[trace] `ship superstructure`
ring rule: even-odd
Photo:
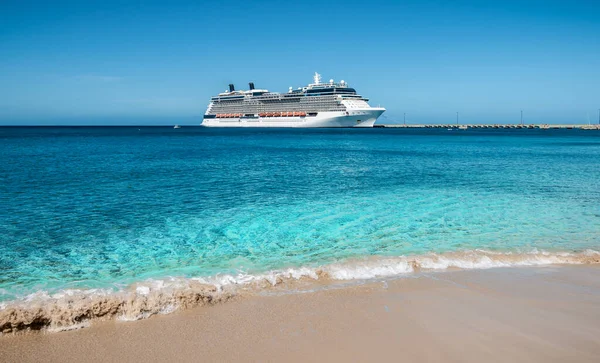
[[[212,97],[203,119],[202,125],[209,127],[372,127],[376,120],[386,109],[379,107],[371,107],[368,103],[368,99],[361,96],[343,80],[337,83],[332,80],[326,83],[322,83],[320,74],[315,73],[313,82],[307,86],[295,89],[290,88],[287,93],[270,92],[264,89],[256,89],[251,81],[248,90],[237,91],[233,84],[229,84],[229,90]]]

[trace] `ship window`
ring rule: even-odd
[[[324,88],[322,89],[315,89],[307,90],[308,95],[309,94],[316,93],[331,93],[335,90],[332,88]]]

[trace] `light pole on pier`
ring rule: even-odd
[[[406,125],[406,113],[404,113],[404,125]]]
[[[456,122],[458,126],[459,123],[459,112],[456,112]]]
[[[523,110],[521,110],[521,121],[520,122],[522,126],[523,124]]]
[[[598,110],[599,112],[599,116],[598,123],[600,126],[600,109]]]

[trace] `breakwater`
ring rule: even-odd
[[[377,124],[373,127],[384,128],[435,128],[458,129],[572,129],[595,130],[600,130],[600,125],[578,124],[457,124],[382,124]]]

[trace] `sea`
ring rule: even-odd
[[[460,269],[507,268],[514,266],[598,263],[600,257],[600,130],[495,129],[219,129],[185,126],[176,130],[172,127],[0,127],[0,333],[26,329],[64,330],[84,326],[98,317],[133,320],[197,305],[220,303],[245,291],[293,290],[317,280],[320,286],[377,279],[409,277],[421,272]]]

